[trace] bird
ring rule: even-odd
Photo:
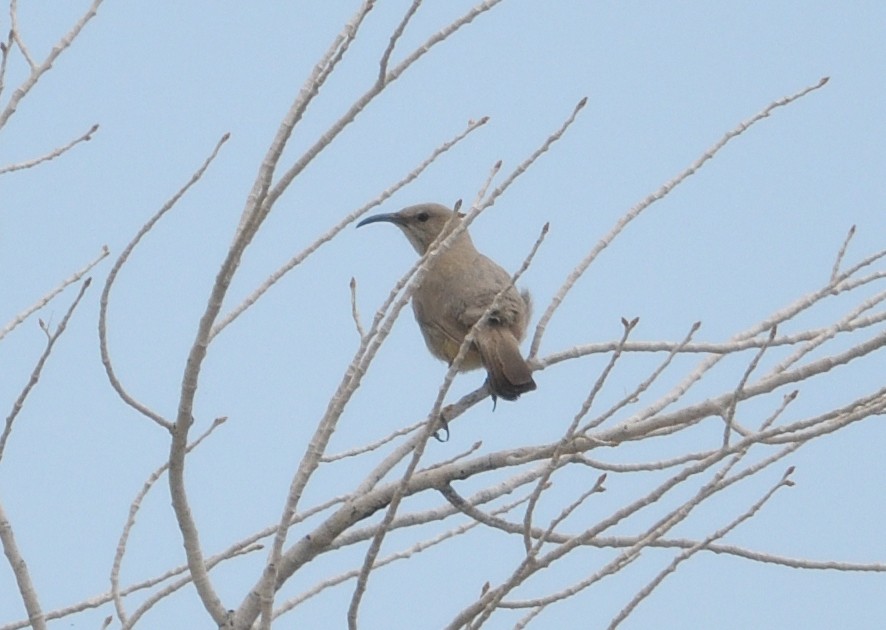
[[[529,291],[517,292],[510,275],[503,268],[476,249],[468,233],[465,229],[456,238],[449,248],[441,252],[430,261],[425,275],[413,293],[411,302],[415,317],[428,348],[432,355],[452,365],[466,336],[476,324],[474,339],[458,369],[464,371],[486,368],[488,386],[494,401],[499,397],[511,401],[537,387],[530,368],[518,348],[525,335],[532,306]],[[400,229],[419,255],[423,255],[442,232],[451,233],[464,216],[439,203],[424,203],[406,207],[398,212],[373,215],[359,222],[357,227],[379,222],[392,223]],[[500,293],[496,307],[477,325]]]

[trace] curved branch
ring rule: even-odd
[[[828,80],[826,76],[816,84],[808,87],[792,95],[775,101],[758,113],[729,132],[681,173],[631,209],[617,221],[615,225],[574,269],[552,299],[551,303],[540,318],[536,331],[530,346],[530,357],[536,357],[542,337],[550,320],[568,293],[598,256],[627,226],[631,222],[650,206],[666,196],[675,188],[692,175],[719,152],[729,141],[739,136],[756,123],[767,117],[776,109],[787,105],[811,92],[824,86]]]
[[[127,392],[117,377],[109,354],[107,334],[107,314],[110,291],[120,271],[132,252],[142,239],[156,224],[184,195],[200,179],[217,155],[221,147],[229,138],[229,134],[225,134],[218,142],[210,155],[192,176],[189,181],[144,224],[122,252],[112,267],[105,282],[100,301],[99,320],[98,329],[102,362],[111,386],[122,400],[131,407],[160,426],[171,431],[173,425],[160,415],[138,401]]]

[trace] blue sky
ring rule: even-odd
[[[677,175],[726,133],[773,101],[829,76],[829,84],[756,125],[630,226],[597,260],[563,304],[544,339],[541,356],[578,344],[617,340],[621,317],[640,317],[637,340],[678,340],[699,320],[698,341],[721,342],[826,282],[846,231],[858,226],[846,259],[852,263],[885,247],[886,7],[877,2],[669,3],[507,0],[426,55],[361,114],[287,191],[245,257],[223,312],[232,308],[265,277],[342,217],[379,194],[472,120],[489,115],[491,121],[380,208],[384,212],[422,201],[471,201],[497,159],[510,171],[556,129],[583,96],[589,102],[566,136],[471,227],[477,246],[509,270],[517,269],[546,221],[551,231],[522,283],[534,293],[537,317],[574,266],[628,209]],[[107,2],[0,131],[0,165],[30,160],[100,124],[94,139],[37,168],[5,174],[0,181],[0,321],[4,324],[108,245],[112,261],[148,217],[184,184],[224,132],[232,136],[204,178],[152,232],[124,269],[112,294],[110,343],[120,377],[137,397],[169,417],[174,415],[184,360],[211,286],[268,143],[310,69],[357,5],[353,3]],[[278,518],[285,490],[313,428],[358,343],[351,319],[348,280],[356,277],[359,307],[367,320],[414,259],[412,248],[390,227],[343,231],[216,339],[198,394],[198,433],[220,414],[231,420],[189,460],[189,484],[204,546],[212,553]],[[111,263],[105,260],[19,420],[0,465],[0,495],[47,611],[105,591],[112,554],[131,499],[168,452],[168,436],[115,398],[99,361],[96,325],[100,289]],[[748,487],[708,505],[679,535],[703,536],[744,510],[792,464],[797,486],[783,492],[725,542],[794,557],[869,562],[884,559],[883,428],[873,419],[811,443]],[[622,627],[814,628],[883,626],[882,575],[805,572],[702,553],[671,577]],[[415,574],[408,563],[376,574],[363,605],[364,628],[385,628],[394,604],[405,627],[440,627],[486,569],[520,552],[518,539],[497,547],[498,534],[486,532],[450,552],[429,552]],[[426,353],[410,313],[403,312],[329,447],[337,453],[421,419],[432,402],[445,369]],[[481,439],[487,451],[557,439],[606,360],[591,357],[551,367],[537,375],[538,391],[513,404],[475,406],[446,443],[429,446],[428,460],[444,460]],[[289,164],[371,84],[390,30],[409,2],[379,2],[344,62],[309,110],[283,160]],[[165,481],[145,500],[123,572],[125,582],[146,578],[183,560]],[[539,616],[536,627],[603,627],[668,557],[651,553],[621,576]],[[811,414],[882,386],[883,353],[802,387],[796,412]],[[0,344],[0,402],[9,409],[42,349],[43,332],[30,320]],[[34,57],[40,59],[86,7],[20,3],[20,27]],[[470,1],[427,2],[405,33],[394,62],[471,5]],[[343,587],[291,618],[309,627],[342,627],[350,589]],[[264,556],[219,571],[217,585],[226,604],[237,605]],[[147,627],[168,627],[169,619],[207,620],[188,589],[144,620]],[[0,625],[24,617],[9,570],[0,569]],[[801,318],[792,331],[833,321],[858,301],[837,298]],[[308,487],[307,505],[347,490],[352,479],[330,471]],[[610,383],[609,402],[630,390],[647,363],[638,360]],[[638,482],[611,477],[602,508],[622,504]],[[735,361],[697,395],[724,392],[745,364]],[[612,461],[662,457],[651,444],[604,454]],[[587,552],[551,582],[588,573],[600,556]],[[353,565],[357,556],[330,558],[309,573],[323,576]],[[39,316],[57,324],[74,294],[70,289]],[[25,75],[20,59],[10,62],[1,105]],[[483,377],[475,372],[458,377],[451,397],[473,390]],[[74,619],[74,627],[97,627],[105,609]],[[700,429],[679,446],[697,451],[708,436]],[[757,424],[768,411],[748,406],[748,424]],[[517,619],[503,614],[488,627],[510,628]],[[393,552],[413,539],[406,535],[385,542]]]

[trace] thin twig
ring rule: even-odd
[[[793,482],[788,478],[793,471],[793,467],[790,467],[776,485],[774,486],[747,510],[725,526],[717,530],[695,545],[677,555],[670,564],[666,567],[644,587],[639,590],[632,599],[612,620],[608,628],[613,630],[632,613],[635,608],[669,575],[675,571],[680,564],[715,541],[723,537],[742,523],[753,517],[774,494],[779,488],[792,486]]]
[[[623,348],[624,353],[647,353],[666,352],[678,354],[705,354],[728,355],[744,350],[759,348],[768,341],[757,337],[747,337],[720,343],[704,342],[687,343],[664,341],[636,341],[626,343]],[[612,352],[618,345],[617,341],[580,345],[539,358],[534,359],[535,364],[545,368],[566,361],[597,354],[606,354]],[[769,343],[769,347],[796,345],[819,337],[834,330],[835,326],[825,328],[811,329],[790,335],[779,336]],[[879,324],[886,321],[886,312],[862,319],[856,315],[848,322],[840,321],[836,327],[836,333],[852,332]]]
[[[694,322],[682,341],[673,346],[665,358],[648,377],[641,382],[629,393],[603,413],[578,429],[577,433],[585,434],[598,427],[612,417],[620,410],[637,401],[642,393],[646,391],[658,378],[672,362],[675,356],[684,351],[689,346],[694,335],[700,328],[701,322]],[[627,342],[621,346],[621,351],[631,344]]]
[[[532,519],[535,508],[541,496],[543,489],[548,486],[550,478],[558,467],[560,459],[563,454],[563,449],[573,437],[582,419],[587,415],[596,397],[618,360],[622,355],[622,347],[639,321],[636,318],[630,321],[622,318],[623,332],[619,344],[605,367],[601,372],[563,436],[545,468],[545,472],[539,480],[529,500],[524,517],[524,548],[527,555],[536,554],[545,542],[542,538],[534,547],[531,542]]]
[[[119,580],[119,574],[131,530],[135,523],[136,516],[145,497],[157,481],[168,469],[168,461],[159,466],[148,478],[130,505],[129,513],[118,543],[110,574],[111,594],[120,624],[125,627],[130,625],[125,610]],[[207,438],[213,432],[226,421],[228,417],[220,417],[215,419],[209,428],[191,444],[187,449],[189,453]]]
[[[423,0],[413,0],[413,2],[406,12],[398,25],[390,36],[388,45],[383,53],[379,63],[379,71],[377,79],[378,84],[384,83],[387,74],[389,62],[397,42],[399,40],[408,24],[421,4]]]
[[[17,0],[10,0],[10,35],[13,42],[17,45],[32,74],[36,69],[36,64],[22,38],[18,20],[18,13]]]
[[[320,463],[329,463],[348,458],[364,454],[378,449],[399,437],[413,432],[424,424],[423,420],[404,428],[396,430],[383,438],[363,446],[332,455],[320,457]]]
[[[841,266],[850,242],[854,235],[856,230],[856,225],[852,225],[850,228],[838,253],[831,272],[830,280],[831,284],[836,284],[840,271]]]
[[[769,343],[764,343],[755,355],[745,370],[734,391],[733,397],[728,406],[724,417],[725,423],[722,444],[724,448],[728,445],[730,437],[732,433],[736,410],[742,393],[751,375],[757,367],[764,354],[769,347]],[[777,329],[774,325],[767,337],[767,341],[771,343],[776,335]]]
[[[739,136],[756,123],[767,117],[776,109],[787,105],[809,93],[824,86],[828,80],[826,76],[816,84],[808,87],[792,95],[773,102],[760,112],[730,131],[681,173],[631,209],[617,221],[613,227],[572,271],[552,299],[551,303],[540,318],[530,348],[530,357],[534,357],[538,352],[543,335],[551,318],[572,288],[598,256],[626,227],[630,223],[652,204],[668,195],[671,191],[692,175],[711,159],[731,140]]]
[[[12,527],[3,507],[0,502],[0,542],[17,584],[19,593],[28,615],[28,625],[35,630],[46,630],[46,618],[44,614],[26,562],[16,542]]]
[[[60,54],[70,46],[85,26],[96,14],[102,0],[93,0],[92,4],[74,25],[69,32],[55,44],[43,62],[38,67],[31,59],[21,39],[17,28],[13,28],[13,37],[29,64],[31,71],[29,76],[12,94],[5,108],[0,114],[0,128],[3,128],[9,119],[15,112],[22,99],[28,94],[44,73],[50,69]],[[16,0],[11,0],[11,7],[12,20],[16,20]]]
[[[107,314],[110,291],[120,271],[135,248],[165,214],[172,209],[190,188],[199,181],[219,152],[221,147],[229,138],[229,134],[224,134],[217,143],[209,156],[195,172],[186,184],[181,188],[143,225],[116,260],[108,275],[100,298],[99,327],[100,352],[107,376],[111,385],[121,399],[128,405],[167,430],[172,430],[172,423],[154,411],[138,401],[128,393],[117,377],[112,364],[108,347]]]
[[[267,291],[291,270],[303,262],[324,244],[330,241],[340,232],[358,218],[373,208],[378,206],[414,180],[432,164],[439,156],[448,151],[475,130],[488,122],[488,116],[475,121],[470,121],[464,130],[448,141],[440,145],[418,166],[375,198],[349,214],[325,233],[320,236],[310,245],[283,265],[272,274],[242,302],[218,321],[214,326],[210,337],[210,341],[228,325],[250,307]]]
[[[357,284],[355,278],[351,277],[349,284],[351,303],[351,314],[358,334],[361,340],[365,337],[365,331],[361,323],[357,302],[356,291]]]
[[[5,80],[7,65],[12,46],[14,42],[14,33],[11,29],[8,33],[7,38],[5,42],[0,42],[0,96],[5,88]]]
[[[47,333],[47,342],[44,350],[32,371],[28,381],[13,404],[12,408],[5,421],[4,429],[0,437],[0,461],[4,454],[6,444],[11,433],[14,421],[23,407],[28,396],[39,381],[43,369],[58,339],[65,330],[74,311],[77,307],[91,282],[91,278],[87,278],[82,284],[78,293],[54,332],[50,334],[48,329],[44,328]]]
[[[86,133],[64,145],[55,149],[44,155],[27,161],[14,164],[4,167],[0,167],[0,175],[7,173],[34,167],[40,164],[56,158],[64,154],[78,144],[89,141],[99,128],[99,124],[94,124]]]
[[[0,331],[0,341],[9,333],[34,313],[40,310],[67,287],[78,281],[97,265],[99,262],[109,255],[108,247],[103,245],[101,253],[84,267],[73,274],[59,285],[42,297],[35,303],[20,313]]]

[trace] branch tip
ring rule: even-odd
[[[639,317],[635,317],[629,321],[626,317],[622,317],[621,322],[627,333],[636,326],[639,321]]]

